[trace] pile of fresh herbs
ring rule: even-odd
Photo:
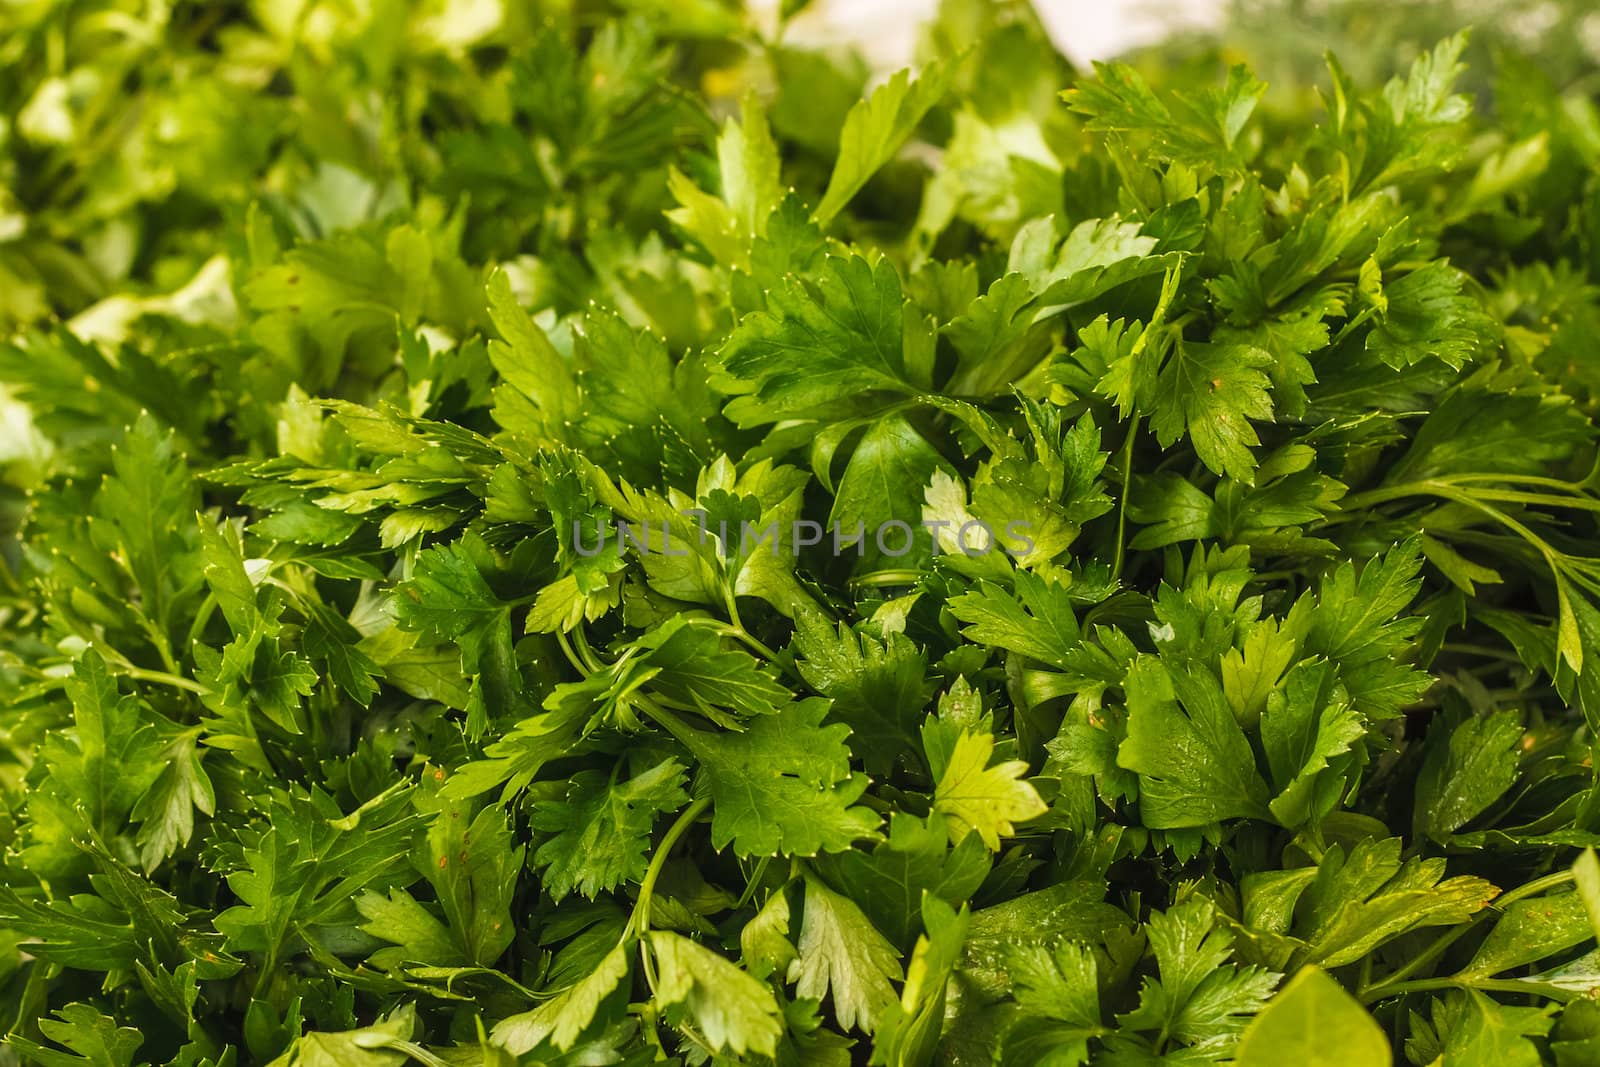
[[[6,544],[0,583],[0,1062],[66,1065],[952,1064],[1575,1065],[1600,1063],[1600,796],[1592,761],[1600,719],[1600,353],[1600,111],[1584,77],[1498,47],[1473,70],[1479,106],[1457,89],[1466,37],[1434,42],[1388,82],[1326,68],[1271,90],[1217,50],[1074,75],[1021,5],[950,0],[924,35],[917,70],[873,83],[859,59],[784,43],[785,10],[751,15],[713,0],[592,4],[32,1],[0,13],[0,312]]]

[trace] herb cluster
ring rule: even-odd
[[[1326,69],[1272,89],[1212,54],[1071,72],[1021,4],[947,0],[916,68],[873,85],[857,59],[783,43],[792,3],[769,19],[720,3],[144,3],[10,4],[0,42],[0,375],[8,394],[0,613],[0,1061],[67,1066],[734,1063],[833,1066],[1600,1063],[1600,803],[1593,758],[1600,713],[1600,356],[1600,110],[1592,93],[1512,51],[1474,74],[1492,106],[1459,92],[1466,36],[1445,38],[1388,81]],[[852,532],[896,529],[908,549]]]

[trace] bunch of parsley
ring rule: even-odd
[[[1071,72],[1023,5],[947,0],[910,71],[873,85],[859,59],[784,43],[787,18],[700,0],[681,3],[149,3],[9,4],[0,29],[0,379],[6,386],[0,633],[0,1062],[44,1065],[767,1064],[791,1065],[1522,1064],[1600,1062],[1600,797],[1593,760],[1600,719],[1600,355],[1600,108],[1583,81],[1503,51],[1485,108],[1458,91],[1466,37],[1433,43],[1392,79],[1349,77],[1339,62],[1276,89],[1204,55]]]

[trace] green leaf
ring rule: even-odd
[[[1263,1008],[1281,976],[1259,967],[1231,965],[1233,936],[1216,922],[1215,906],[1208,900],[1195,899],[1152,917],[1146,929],[1158,964],[1159,979],[1145,979],[1137,1009],[1118,1018],[1126,1026],[1176,1035],[1187,1043],[1229,1047],[1251,1016]]]
[[[1593,929],[1600,937],[1600,863],[1592,847],[1587,847],[1579,856],[1572,866],[1572,872],[1577,891],[1588,915]]]
[[[1442,839],[1493,805],[1517,780],[1523,730],[1518,713],[1508,710],[1465,719],[1455,724],[1440,716],[1430,726],[1425,758],[1417,777],[1413,821],[1414,833]]]
[[[1224,691],[1237,719],[1247,728],[1259,721],[1284,673],[1294,661],[1297,644],[1293,634],[1286,634],[1272,621],[1265,621],[1249,631],[1240,647],[1228,649],[1223,655],[1220,667],[1220,676]]]
[[[530,1011],[506,1017],[493,1028],[494,1042],[518,1056],[531,1051],[547,1041],[560,1051],[571,1048],[594,1021],[602,1005],[623,983],[629,972],[628,945],[619,943],[602,957],[598,965],[585,977]]]
[[[141,413],[122,444],[112,448],[113,475],[103,482],[90,523],[91,536],[98,546],[111,554],[138,592],[138,610],[155,625],[155,639],[165,644],[170,623],[179,604],[200,582],[189,561],[194,551],[194,526],[177,518],[195,513],[199,497],[172,432],[164,430],[151,414]]]
[[[892,984],[903,977],[898,953],[851,900],[834,892],[815,879],[806,879],[804,914],[798,946],[798,956],[789,969],[789,980],[796,982],[796,993],[801,997],[820,1001],[831,993],[834,1016],[841,1030],[848,1032],[858,1026],[863,1032],[872,1033],[884,1009],[897,998]]]
[[[669,171],[668,185],[680,206],[666,213],[668,217],[699,241],[719,262],[741,267],[748,266],[750,241],[765,234],[768,217],[784,197],[778,151],[759,100],[752,94],[744,98],[740,120],[726,119],[716,145],[721,189],[720,197],[707,194],[676,168]]]
[[[659,929],[651,932],[649,943],[657,971],[656,994],[661,1005],[682,1020],[691,1022],[708,1047],[716,1051],[727,1050],[738,1056],[748,1052],[772,1057],[782,1032],[778,1005],[770,989],[719,955],[682,936]]]
[[[944,1022],[948,988],[968,931],[970,914],[964,905],[958,912],[934,895],[924,895],[921,906],[924,932],[914,947],[898,1004],[891,1005],[874,1040],[870,1063],[887,1067],[913,1067],[930,1061]]]
[[[1039,219],[1022,226],[1014,239],[1009,252],[1008,269],[1025,277],[1036,296],[1036,304],[1044,305],[1037,315],[1041,318],[1087,302],[1129,281],[1170,271],[1177,263],[1175,255],[1152,255],[1160,240],[1144,233],[1140,225],[1113,216],[1086,220],[1075,225],[1057,247],[1051,250],[1055,232],[1052,218]]]
[[[659,670],[651,676],[651,687],[657,693],[698,708],[725,708],[741,715],[760,715],[772,712],[789,698],[790,694],[754,657],[740,649],[723,647],[716,631],[691,624],[679,615],[638,640],[637,647],[646,651],[639,661]]]
[[[921,903],[924,892],[934,893],[955,907],[972,896],[989,872],[991,864],[987,848],[979,835],[967,834],[952,848],[943,819],[935,814],[924,819],[898,812],[890,820],[888,836],[869,852],[857,849],[817,858],[817,864],[831,883],[841,888],[897,946],[909,945],[920,927]]]
[[[720,849],[731,843],[739,856],[791,855],[810,856],[822,851],[837,851],[876,837],[879,818],[868,809],[854,804],[867,787],[866,779],[849,771],[848,728],[840,724],[821,726],[828,709],[825,701],[804,700],[752,721],[743,733],[713,733],[684,729],[677,735],[699,761],[713,800],[712,845]]]
[[[1012,760],[989,766],[994,748],[994,737],[986,732],[971,732],[963,730],[956,740],[935,790],[933,809],[944,817],[952,843],[958,843],[970,832],[975,832],[991,851],[999,851],[1001,838],[1011,836],[1016,832],[1014,824],[1042,815],[1048,809],[1032,785],[1019,779],[1029,770],[1026,761]]]
[[[1461,973],[1468,976],[1491,976],[1553,956],[1582,943],[1594,935],[1582,892],[1567,892],[1519,900],[1506,907],[1490,933]]]
[[[490,805],[469,818],[469,806],[444,799],[428,831],[426,873],[467,963],[489,967],[514,940],[515,929],[512,916],[515,874],[520,870],[524,851],[521,846],[513,847],[511,830],[503,813]]]
[[[809,608],[796,613],[794,645],[797,671],[809,686],[832,701],[831,715],[848,725],[857,743],[854,748],[871,774],[883,773],[893,766],[900,754],[916,747],[915,723],[920,722],[929,694],[926,655],[902,633],[890,632],[879,638],[841,623],[835,628],[819,610]]]
[[[1033,1014],[1062,1022],[1088,1033],[1099,1032],[1102,1027],[1096,956],[1089,946],[1079,942],[1061,941],[1052,950],[1042,946],[1021,944],[1011,946],[1009,956],[1013,974],[1013,995],[1018,1005]]]
[[[1008,959],[1012,946],[1034,943],[1042,933],[1049,944],[1067,941],[1098,943],[1131,924],[1128,915],[1104,901],[1104,885],[1097,880],[1063,882],[1043,889],[1016,895],[1009,900],[972,912],[962,960],[961,972],[988,995],[998,999],[1010,990],[1013,978]]]
[[[1117,764],[1140,775],[1140,810],[1143,823],[1156,829],[1201,826],[1230,817],[1267,818],[1267,789],[1254,766],[1254,757],[1247,739],[1227,706],[1220,685],[1205,669],[1168,668],[1152,657],[1136,659],[1124,684],[1128,697],[1127,735],[1118,749]]]
[[[1158,96],[1138,72],[1125,64],[1095,64],[1096,81],[1085,82],[1063,94],[1074,111],[1089,117],[1089,130],[1143,137],[1158,156],[1167,160],[1222,169],[1238,168],[1245,160],[1237,141],[1266,87],[1240,65],[1231,69],[1225,86],[1174,96],[1171,107]]]
[[[1401,369],[1431,356],[1459,369],[1495,342],[1493,323],[1474,298],[1461,293],[1465,277],[1442,261],[1436,261],[1383,287],[1385,309],[1366,341],[1367,351],[1391,366]]]
[[[859,256],[825,258],[814,284],[793,278],[768,295],[768,308],[743,319],[720,351],[724,368],[739,381],[739,391],[754,394],[730,403],[728,415],[741,425],[759,425],[787,418],[832,415],[843,405],[853,409],[873,393],[908,395],[914,392],[904,361],[901,285],[894,267],[886,257],[873,264]]]
[[[972,590],[947,602],[951,614],[966,624],[962,634],[975,643],[998,646],[1060,668],[1067,667],[1079,642],[1079,627],[1067,590],[1053,580],[1019,570],[1014,577],[1015,597],[993,582],[979,581]]]
[[[837,157],[825,193],[811,216],[818,225],[826,227],[866,183],[868,179],[898,152],[930,109],[943,97],[955,72],[954,66],[936,62],[924,68],[914,81],[909,70],[901,70],[850,109],[841,132]]]
[[[503,339],[490,341],[487,352],[506,384],[499,387],[497,402],[505,416],[502,425],[512,420],[510,407],[518,393],[531,403],[545,433],[555,440],[565,440],[563,430],[566,423],[580,413],[580,394],[569,363],[554,347],[544,330],[532,321],[517,302],[506,274],[502,271],[495,274],[488,283],[487,298],[492,321]],[[517,403],[517,422],[527,417],[529,410],[524,403]]]
[[[543,871],[544,886],[557,902],[575,890],[592,899],[629,881],[638,881],[644,874],[651,831],[657,816],[679,810],[689,799],[683,789],[685,768],[675,760],[668,759],[623,781],[599,771],[585,771],[573,777],[563,799],[537,802],[530,819],[533,828],[553,835],[534,852],[532,865]]]
[[[71,1050],[75,1056],[60,1052],[15,1035],[8,1037],[7,1043],[43,1067],[76,1067],[87,1064],[93,1067],[133,1067],[137,1051],[146,1042],[139,1031],[117,1025],[116,1020],[100,1013],[88,1004],[77,1002],[67,1005],[55,1013],[58,1019],[40,1019],[39,1030],[41,1034]]]
[[[1256,459],[1250,450],[1260,442],[1251,420],[1271,420],[1273,412],[1268,379],[1262,370],[1273,362],[1269,353],[1251,346],[1181,342],[1158,376],[1151,424],[1162,447],[1169,447],[1186,435],[1203,463],[1215,473],[1254,485]]]
[[[1542,1038],[1552,1027],[1547,1008],[1502,1006],[1477,990],[1466,990],[1443,1004],[1437,1002],[1433,1015],[1436,1026],[1447,1017],[1442,1053],[1446,1062],[1460,1063],[1468,1067],[1532,1067],[1542,1062],[1538,1048],[1530,1038]]]
[[[157,778],[131,811],[130,817],[141,824],[136,840],[140,847],[140,860],[146,871],[153,870],[180,848],[189,844],[194,832],[196,812],[209,817],[216,813],[215,789],[202,764],[203,753],[196,748],[197,731],[189,731],[170,742],[160,758],[165,764]]]
[[[308,1033],[296,1040],[288,1052],[271,1062],[268,1067],[331,1067],[336,1064],[358,1067],[398,1067],[409,1058],[401,1045],[410,1041],[416,1027],[415,1011],[409,1005],[393,1013],[388,1019],[371,1026],[334,1033]]]
[[[1244,1067],[1266,1067],[1286,1063],[1304,1064],[1308,1067],[1387,1067],[1394,1061],[1389,1044],[1380,1028],[1355,999],[1321,969],[1308,965],[1295,974],[1250,1023],[1241,1038],[1234,1061]]]
[[[943,460],[916,429],[901,415],[888,415],[871,425],[858,443],[840,481],[829,517],[829,525],[844,531],[840,543],[847,546],[860,541],[884,545],[884,555],[902,556],[908,553],[920,518],[923,490],[934,470],[947,467]],[[904,524],[907,528],[885,533],[884,526],[892,521]]]
[[[1330,969],[1360,959],[1376,947],[1411,930],[1430,926],[1453,925],[1467,920],[1494,899],[1499,890],[1485,880],[1472,876],[1446,877],[1443,860],[1414,858],[1401,862],[1398,838],[1362,841],[1347,853],[1336,845],[1322,859],[1316,880],[1306,891],[1296,915],[1293,934],[1308,944],[1306,960]]]
[[[1328,801],[1315,798],[1323,771],[1365,734],[1365,727],[1356,712],[1332,692],[1333,673],[1325,662],[1306,661],[1291,669],[1282,688],[1271,693],[1259,726],[1274,784],[1280,793],[1268,804],[1274,816],[1285,826],[1296,826],[1327,814]]]
[[[785,974],[797,958],[797,950],[789,939],[791,915],[787,892],[781,890],[773,893],[755,915],[740,932],[741,957],[746,969],[757,978],[765,978],[776,973]]]

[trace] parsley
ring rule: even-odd
[[[923,32],[917,67],[874,80],[856,58],[793,44],[797,3],[757,17],[732,4],[483,4],[11,4],[0,53],[0,525],[0,980],[0,1064],[199,1067],[578,1064],[989,1065],[1589,1063],[1600,1040],[1600,801],[1594,766],[1600,721],[1599,110],[1580,0],[1545,5],[1546,31],[1487,12],[1470,35],[1451,4],[1321,3],[1075,72],[1021,3],[948,0]]]

